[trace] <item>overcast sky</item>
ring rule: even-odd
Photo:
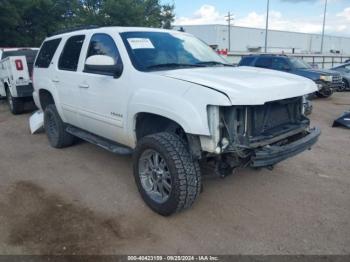
[[[175,24],[179,25],[200,24],[226,24],[224,16],[230,11],[234,14],[235,19],[233,25],[252,27],[264,28],[266,15],[266,0],[169,0],[162,0],[166,3],[174,3],[176,16]],[[312,33],[321,33],[322,29],[323,12],[325,0],[270,0],[270,28],[272,29]],[[327,24],[326,29],[326,34],[337,35],[350,36],[350,0],[328,0]]]

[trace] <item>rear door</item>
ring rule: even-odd
[[[79,85],[81,82],[79,75],[77,71],[80,57],[81,50],[84,42],[85,36],[81,34],[68,37],[65,43],[61,53],[59,57],[57,66],[53,75],[52,80],[56,86],[56,90],[58,91],[59,103],[60,104],[65,121],[70,124],[78,127],[82,127],[78,116],[81,103],[80,90]]]

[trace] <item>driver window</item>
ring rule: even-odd
[[[90,42],[87,54],[86,59],[94,55],[104,55],[112,57],[116,63],[121,63],[121,61],[120,56],[118,50],[114,41],[109,35],[105,34],[99,34],[94,34],[91,39]]]
[[[284,59],[280,58],[275,58],[273,59],[272,68],[276,70],[285,71],[291,67],[289,65]]]

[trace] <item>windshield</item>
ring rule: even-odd
[[[299,69],[312,69],[311,65],[310,65],[303,60],[298,58],[290,58],[290,62],[291,62],[294,68]]]
[[[164,70],[183,68],[201,67],[208,66],[223,66],[228,65],[226,61],[213,51],[208,45],[196,38],[190,35],[177,32],[126,32],[120,34],[126,47],[131,60],[135,68],[141,71]]]

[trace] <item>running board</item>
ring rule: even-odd
[[[133,153],[133,150],[130,148],[109,140],[96,135],[78,128],[71,126],[66,127],[66,131],[74,136],[75,136],[84,140],[91,143],[103,148],[115,154],[122,155],[129,155]]]

